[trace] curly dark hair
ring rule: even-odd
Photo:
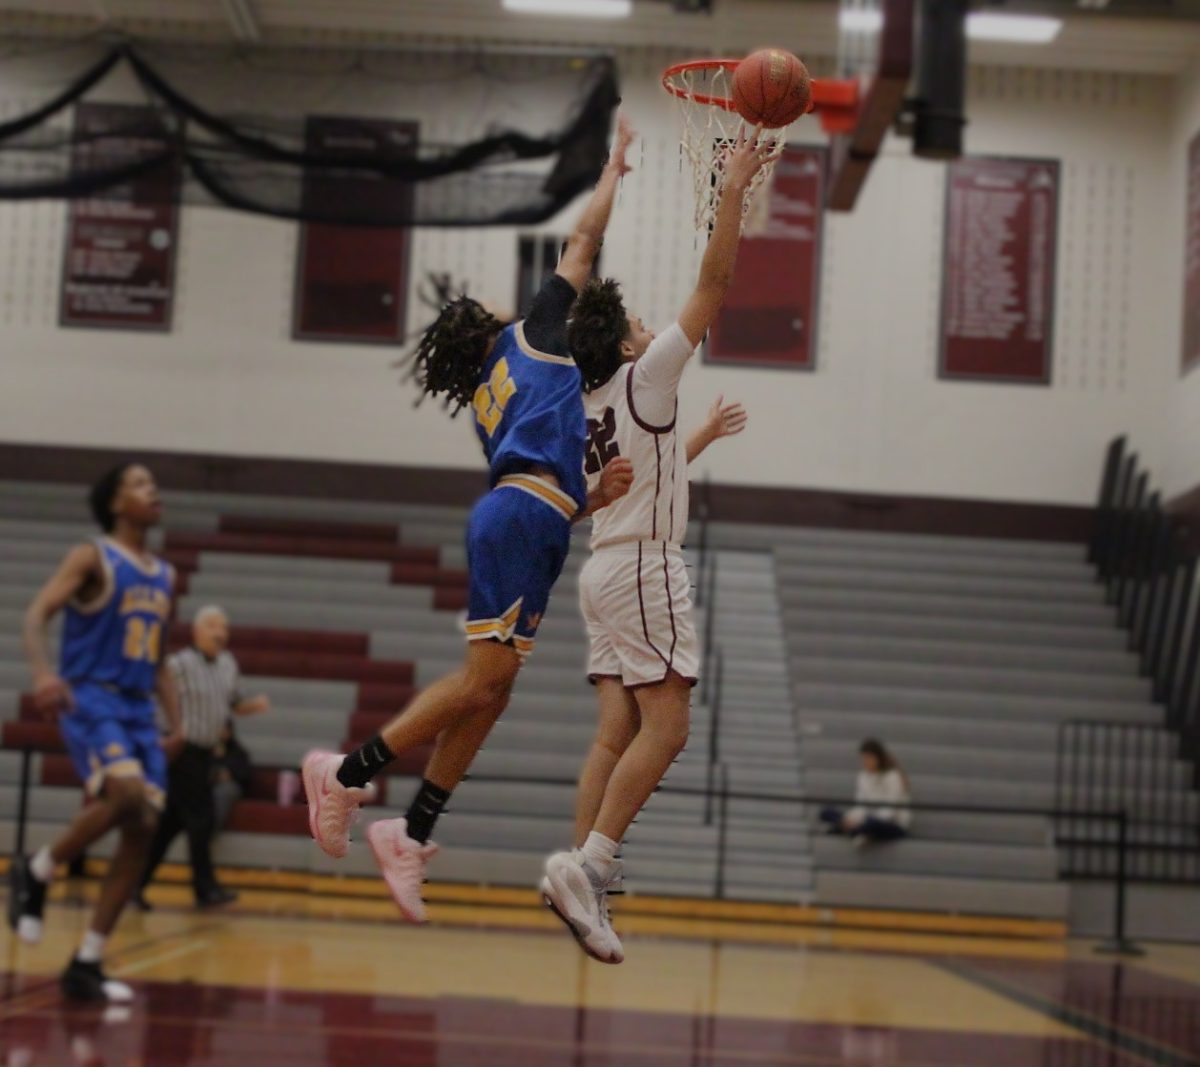
[[[104,532],[111,533],[117,520],[112,508],[128,470],[138,464],[132,462],[123,462],[106,471],[89,490],[89,506],[95,520]]]
[[[620,367],[622,362],[620,344],[630,336],[628,318],[618,283],[612,279],[592,279],[586,284],[576,300],[568,330],[568,343],[573,357],[582,375],[584,391],[590,392],[608,382]]]
[[[472,402],[488,352],[489,342],[503,330],[503,324],[477,301],[464,295],[444,303],[437,317],[424,331],[417,346],[413,364],[413,374],[424,393],[431,396],[443,395],[453,415]]]

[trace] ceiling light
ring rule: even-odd
[[[851,32],[876,32],[882,29],[883,19],[883,11],[863,8],[843,8],[839,14],[839,26],[844,30]]]
[[[513,12],[559,16],[598,18],[621,18],[630,16],[632,12],[632,0],[503,0],[503,8]]]
[[[1063,24],[1061,19],[1045,16],[1024,16],[988,13],[969,14],[966,20],[967,36],[974,40],[1040,44],[1050,43],[1059,35]],[[882,10],[862,8],[844,8],[839,15],[839,26],[844,31],[854,33],[875,33],[881,31],[883,24]]]
[[[1062,20],[1054,17],[999,14],[989,13],[975,13],[967,17],[967,34],[970,39],[979,40],[1039,44],[1049,44],[1058,37],[1063,25]]]

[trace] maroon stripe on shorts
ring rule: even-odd
[[[673,606],[673,599],[671,593],[669,563],[667,545],[663,543],[663,561],[668,609],[672,633],[672,642],[667,666],[668,670],[672,669],[674,654],[677,645],[678,637]]]
[[[644,636],[648,645],[654,652],[662,660],[669,670],[671,669],[671,662],[654,643],[649,634],[642,585],[642,543],[638,541],[638,568],[637,577],[639,605]],[[672,625],[674,630],[674,622],[672,617]]]

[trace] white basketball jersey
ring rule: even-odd
[[[589,489],[596,487],[602,467],[619,456],[629,459],[633,466],[633,484],[627,495],[593,514],[592,549],[620,543],[648,541],[681,544],[686,532],[689,502],[686,450],[677,428],[677,404],[673,404],[670,425],[656,426],[642,418],[635,386],[634,363],[624,364],[606,384],[583,396],[589,436],[585,465]]]

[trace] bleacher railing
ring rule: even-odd
[[[716,551],[710,546],[711,486],[706,476],[699,497],[698,513],[699,525],[699,557],[694,599],[695,606],[704,610],[701,650],[701,678],[698,695],[700,701],[708,710],[708,739],[704,825],[712,825],[715,816],[718,770],[720,755],[721,715],[723,691],[723,654],[715,639],[718,561]]]
[[[1166,725],[1180,737],[1183,756],[1200,764],[1200,587],[1197,582],[1197,553],[1189,546],[1187,536],[1162,505],[1159,492],[1151,490],[1149,476],[1123,437],[1113,440],[1108,450],[1088,557],[1106,591],[1107,601],[1117,607],[1120,624],[1129,634],[1129,648],[1139,656],[1142,675],[1151,680],[1154,700],[1166,708]]]
[[[1195,884],[1200,881],[1200,798],[1195,765],[1182,757],[1180,736],[1152,722],[1068,721],[1060,725],[1058,741],[1056,807],[1062,810],[1122,810],[1129,814],[1122,827],[1064,816],[1056,820],[1055,835],[1063,878],[1112,880],[1123,863],[1122,878],[1134,881]],[[1125,841],[1119,841],[1117,832],[1123,829]]]
[[[1100,720],[1065,722],[1059,732],[1056,805],[1067,809],[1118,807],[1129,812],[1123,853],[1127,877],[1140,881],[1194,883],[1200,880],[1200,694],[1200,588],[1197,583],[1197,557],[1181,527],[1165,509],[1145,470],[1122,436],[1112,441],[1107,451],[1088,558],[1139,663],[1141,675],[1150,682],[1154,702],[1166,709],[1162,724]],[[1109,828],[1058,821],[1056,828],[1063,876],[1086,879],[1112,877],[1117,864],[1116,845]]]

